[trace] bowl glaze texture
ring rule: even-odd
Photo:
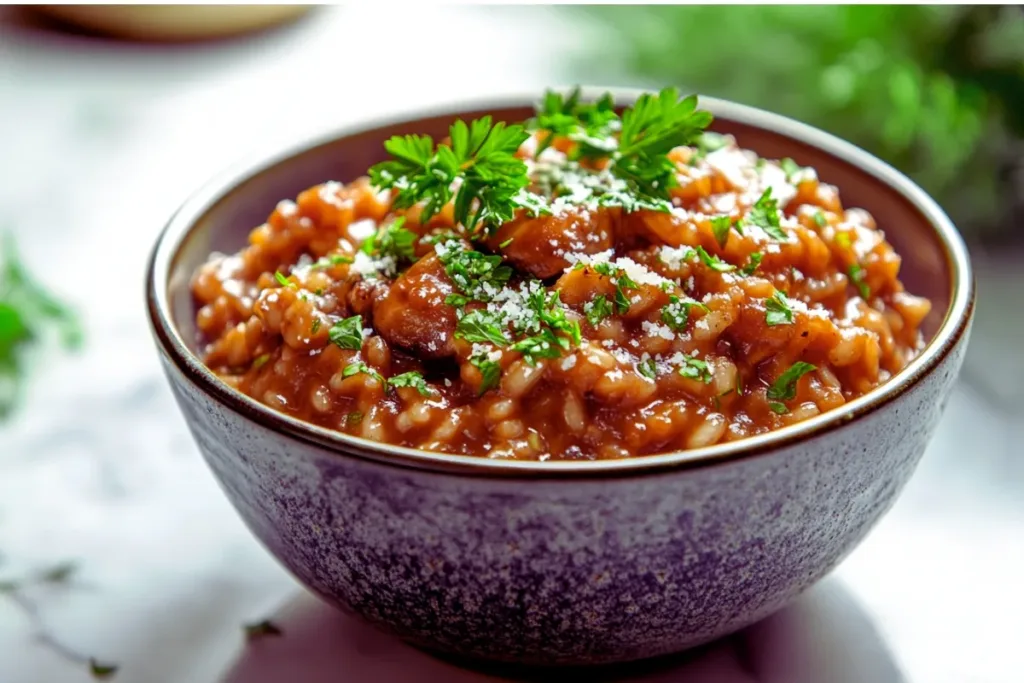
[[[334,131],[245,165],[206,186],[173,217],[154,250],[147,282],[150,320],[170,385],[204,458],[251,531],[300,581],[327,601],[423,648],[475,659],[563,665],[621,662],[681,651],[741,629],[780,608],[828,573],[858,544],[898,497],[934,432],[960,368],[969,335],[974,290],[967,252],[955,229],[934,202],[902,175],[859,149],[807,126],[766,112],[704,97],[701,104],[717,115],[713,130],[736,135],[741,145],[768,157],[790,156],[839,188],[845,205],[869,210],[903,258],[902,278],[912,292],[930,297],[935,307],[923,328],[930,342],[924,353],[885,386],[841,408],[769,435],[680,453],[603,462],[523,463],[413,451],[338,434],[285,417],[225,386],[200,361],[188,278],[211,251],[236,251],[279,201],[325,180],[351,181],[383,156],[382,142],[393,134],[424,132],[440,137],[454,118],[493,113],[497,119],[520,120],[531,114],[532,97],[511,95]],[[618,90],[617,101],[628,102],[638,93]]]

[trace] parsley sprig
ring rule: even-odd
[[[453,200],[452,184],[457,180],[462,181],[454,197],[454,218],[472,233],[479,226],[489,230],[513,218],[517,209],[527,209],[536,214],[546,210],[537,198],[525,190],[529,182],[526,164],[515,156],[520,146],[529,136],[523,125],[494,122],[490,115],[468,123],[456,120],[449,128],[451,143],[435,145],[430,135],[394,136],[385,143],[385,149],[393,158],[375,165],[368,171],[372,182],[379,189],[398,189],[394,204],[395,208],[407,208],[423,201],[421,222],[426,222]]]
[[[578,144],[569,158],[606,156],[615,150],[616,143],[612,136],[620,125],[611,94],[607,93],[593,103],[580,102],[581,91],[577,86],[566,96],[554,91],[546,91],[534,118],[528,122],[528,129],[535,131],[544,131],[548,133],[541,140],[536,151],[537,156],[550,146],[556,137],[564,137]]]
[[[373,235],[365,240],[360,247],[361,251],[367,255],[394,259],[396,265],[406,262],[412,262],[415,258],[415,243],[417,239],[416,234],[404,227],[405,217],[403,216],[382,227]]]

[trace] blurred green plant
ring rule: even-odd
[[[28,354],[55,332],[66,349],[78,348],[82,340],[82,330],[74,313],[52,296],[33,279],[19,259],[13,237],[10,233],[4,233],[0,242],[0,420],[9,417],[22,394],[28,377]]]
[[[983,233],[1006,226],[1013,202],[1023,189],[1010,186],[1010,168],[1022,168],[1020,140],[1024,138],[1024,12],[1017,6],[605,6],[578,8],[611,33],[587,59],[576,66],[588,79],[605,80],[611,75],[649,86],[672,84],[775,111],[826,129],[876,154],[914,178],[943,205],[966,233]],[[620,75],[607,73],[616,67],[625,70]]]

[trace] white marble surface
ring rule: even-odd
[[[0,225],[11,226],[32,269],[82,310],[89,340],[83,352],[42,366],[21,414],[0,428],[0,580],[69,558],[80,562],[79,584],[35,595],[47,626],[68,646],[122,665],[116,681],[130,683],[189,683],[287,680],[355,680],[358,662],[422,661],[312,603],[247,533],[200,460],[160,374],[144,317],[141,280],[145,257],[163,221],[190,189],[239,155],[293,130],[349,120],[415,101],[436,101],[498,86],[535,88],[566,79],[548,61],[581,35],[537,30],[553,23],[547,10],[374,9],[330,9],[282,32],[232,44],[153,50],[0,27]],[[795,608],[798,617],[763,626],[753,636],[778,662],[740,671],[724,644],[688,668],[691,681],[836,682],[905,680],[914,683],[1007,683],[1024,680],[1016,650],[1024,633],[1024,464],[1018,456],[1024,370],[1013,350],[1023,328],[1018,256],[981,278],[982,301],[968,368],[977,385],[961,387],[922,466],[895,509],[824,587]],[[36,642],[22,612],[0,594],[0,683],[71,683],[90,680],[87,673]],[[239,624],[273,613],[284,604],[280,618],[294,633],[353,633],[354,650],[286,638],[243,651]],[[375,670],[374,680],[412,680],[394,668]]]

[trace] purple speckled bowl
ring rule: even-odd
[[[967,251],[954,227],[934,202],[904,176],[857,148],[803,124],[754,109],[705,98],[702,104],[716,115],[715,130],[736,134],[741,144],[767,157],[790,156],[840,188],[845,204],[870,210],[903,258],[903,278],[911,291],[931,297],[935,309],[923,328],[931,341],[923,354],[883,387],[839,409],[765,436],[685,452],[601,462],[513,462],[421,452],[353,438],[283,416],[221,383],[198,359],[189,276],[212,250],[237,251],[251,228],[264,220],[278,201],[324,180],[350,181],[382,157],[382,141],[396,133],[423,132],[441,137],[452,119],[492,112],[500,119],[520,120],[531,114],[532,96],[479,101],[338,130],[254,162],[207,186],[173,217],[156,246],[148,273],[148,309],[164,368],[200,450],[250,529],[300,581],[325,599],[421,647],[471,658],[538,664],[591,664],[634,660],[680,651],[736,631],[780,608],[829,572],[860,542],[893,502],[911,475],[939,420],[964,357],[973,309],[974,288]],[[617,91],[619,102],[629,102],[637,92]]]

